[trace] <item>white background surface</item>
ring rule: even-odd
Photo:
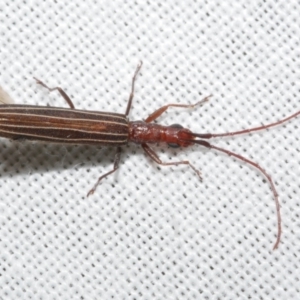
[[[119,171],[101,184],[93,196],[86,198],[86,194],[102,173],[111,169],[115,149],[80,146],[41,145],[24,142],[19,143],[1,139],[0,156],[0,299],[299,299],[300,207],[300,173],[299,118],[283,126],[249,136],[214,140],[214,144],[224,147],[258,162],[272,177],[278,190],[281,205],[283,233],[279,250],[272,251],[277,232],[274,200],[269,186],[258,171],[227,156],[195,146],[189,149],[172,150],[162,145],[155,148],[164,161],[187,159],[203,172],[203,184],[188,167],[159,167],[145,157],[141,148],[133,145],[124,148]],[[160,3],[141,1],[125,4],[121,1],[0,1],[0,83],[18,103],[67,107],[62,98],[36,85],[33,76],[41,79],[51,86],[61,85],[73,100],[76,108],[124,113],[130,89],[131,78],[139,61],[144,63],[136,85],[136,91],[130,120],[142,119],[157,108],[168,103],[193,103],[210,94],[214,97],[204,106],[194,110],[171,110],[158,120],[163,124],[179,123],[199,133],[233,131],[276,121],[300,109],[299,81],[300,77],[300,4],[296,1],[182,1],[165,1]]]

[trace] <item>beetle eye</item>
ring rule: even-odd
[[[181,129],[184,127],[182,125],[178,124],[173,124],[168,127]]]
[[[174,128],[181,129],[184,127],[182,125],[178,124],[173,124],[168,127]],[[172,148],[178,148],[181,146],[175,143],[168,143],[168,146]]]
[[[168,143],[167,145],[172,148],[178,148],[181,146],[175,143]]]

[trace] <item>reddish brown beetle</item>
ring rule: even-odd
[[[192,108],[207,101],[208,97],[194,104],[168,104],[155,111],[143,121],[129,121],[128,118],[134,94],[134,84],[142,63],[140,63],[137,68],[133,77],[131,91],[125,114],[105,112],[77,110],[68,96],[60,87],[50,88],[41,81],[36,79],[37,83],[52,91],[57,90],[68,103],[71,109],[43,106],[34,106],[10,104],[11,100],[5,92],[0,89],[0,100],[3,104],[0,108],[0,136],[15,140],[24,139],[54,143],[83,144],[110,146],[117,146],[114,162],[114,166],[112,170],[100,176],[93,188],[89,191],[88,195],[93,194],[102,179],[116,171],[119,166],[121,151],[121,147],[129,142],[133,142],[141,145],[148,156],[158,164],[166,166],[185,164],[192,168],[201,180],[201,173],[189,161],[163,162],[148,144],[164,142],[173,147],[187,147],[196,144],[225,153],[253,166],[261,172],[267,179],[270,185],[275,199],[277,216],[278,235],[273,249],[278,247],[281,235],[281,221],[280,208],[277,191],[271,177],[266,172],[260,165],[240,155],[213,145],[206,141],[207,139],[240,135],[270,128],[291,120],[299,115],[299,111],[288,117],[276,122],[266,125],[234,132],[218,134],[201,134],[195,133],[179,125],[164,126],[152,122],[171,107]]]

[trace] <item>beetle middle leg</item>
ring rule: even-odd
[[[132,102],[134,95],[134,87],[136,79],[137,76],[142,66],[142,61],[140,61],[137,67],[133,77],[132,80],[130,96],[129,97],[127,106],[125,114],[127,117],[129,113],[131,108]]]
[[[112,170],[106,173],[99,177],[96,183],[92,189],[88,192],[87,197],[93,194],[98,186],[102,180],[103,179],[113,173],[119,168],[119,164],[121,155],[121,147],[118,147],[115,156],[114,161],[114,165]]]

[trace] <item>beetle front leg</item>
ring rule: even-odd
[[[162,162],[158,156],[152,148],[145,143],[143,143],[142,146],[146,154],[153,160],[158,164],[161,165],[165,166],[169,166],[176,165],[174,166],[185,164],[183,165],[187,165],[192,168],[195,173],[197,174],[201,181],[202,181],[201,172],[194,167],[189,161],[167,162],[169,163]]]
[[[145,120],[146,123],[149,123],[153,121],[163,114],[167,109],[171,107],[188,108],[193,108],[198,105],[200,105],[208,101],[208,99],[213,95],[210,95],[208,96],[194,104],[169,104],[161,107],[148,116]]]

